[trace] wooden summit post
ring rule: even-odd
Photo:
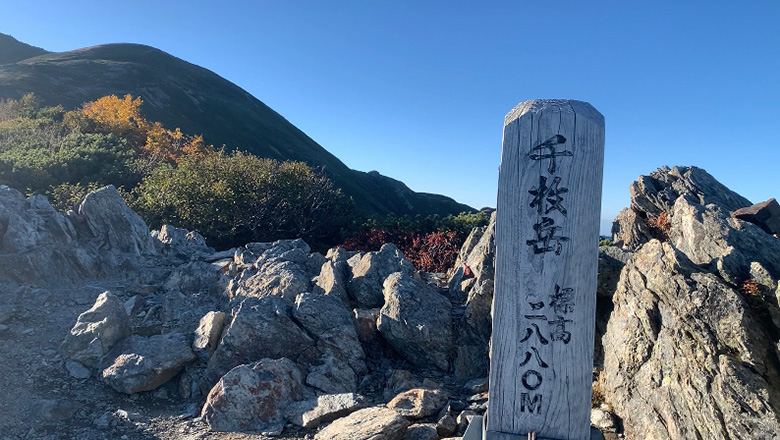
[[[509,440],[529,438],[563,440],[587,440],[591,439],[590,420],[600,210],[604,144],[604,117],[588,103],[568,100],[530,100],[520,104],[506,116],[499,179],[496,228],[496,264],[489,396],[485,440]]]

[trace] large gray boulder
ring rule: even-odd
[[[247,297],[239,306],[230,322],[226,324],[219,344],[209,360],[203,384],[209,388],[220,377],[236,366],[257,361],[264,358],[275,359],[287,358],[296,359],[302,354],[314,348],[314,341],[291,319],[291,305],[279,297],[271,296],[260,299]]]
[[[365,355],[357,334],[352,311],[336,296],[305,293],[297,297],[292,317],[310,334],[317,338],[317,345],[320,350],[344,362],[358,375],[366,373]]]
[[[153,390],[167,382],[182,370],[185,366],[196,358],[190,347],[190,343],[184,335],[175,333],[146,337],[133,335],[120,342],[105,355],[102,367],[102,380],[116,391],[128,394]]]
[[[407,260],[403,254],[395,245],[389,243],[382,246],[380,251],[354,255],[347,261],[352,269],[352,276],[347,285],[347,290],[350,296],[356,303],[359,308],[369,308],[380,307],[384,304],[383,284],[389,275],[398,272],[409,274],[413,273],[414,269],[413,265]]]
[[[109,291],[100,294],[91,308],[79,315],[76,323],[65,338],[60,347],[60,352],[63,357],[71,359],[91,368],[97,368],[103,356],[116,344],[130,335],[132,331],[129,318],[125,310],[123,302]]]
[[[703,270],[670,244],[652,240],[640,248],[624,269],[614,299],[615,307],[603,339],[605,356],[601,387],[607,400],[623,420],[627,438],[648,440],[704,438],[710,439],[756,438],[776,439],[780,430],[777,411],[780,392],[780,372],[778,364],[777,328],[743,294],[714,274]]]
[[[415,365],[426,367],[435,367],[445,371],[449,370],[449,357],[453,347],[452,314],[450,301],[430,286],[406,273],[398,272],[389,276],[384,283],[384,302],[378,322],[378,329],[385,339],[400,353]]]
[[[153,255],[156,251],[154,241],[146,224],[142,218],[128,207],[114,186],[110,185],[87,194],[78,207],[78,218],[82,221],[90,235],[89,240],[94,248],[132,256]]]
[[[222,377],[209,393],[201,414],[203,418],[213,431],[251,432],[279,435],[284,428],[286,416],[291,406],[297,402],[307,399],[311,395],[302,384],[302,375],[295,363],[288,359],[263,359],[256,362],[235,367]]]
[[[315,435],[315,440],[399,440],[403,439],[410,422],[394,410],[382,407],[373,407],[357,411],[346,417],[337,420]]]
[[[94,255],[78,245],[78,233],[69,219],[54,209],[43,194],[26,197],[19,192],[4,185],[0,185],[0,280],[31,286],[43,286],[60,283],[64,281],[76,281],[96,276],[99,272],[99,266]]]

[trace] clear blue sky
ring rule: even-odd
[[[780,1],[752,1],[489,1],[252,1],[238,2],[137,0],[132,2],[78,1],[3,1],[0,5],[0,30],[22,41],[57,52],[110,42],[133,42],[151,45],[211,70],[236,83],[269,105],[354,169],[377,171],[405,182],[414,190],[446,194],[475,207],[495,206],[504,114],[520,102],[531,98],[567,98],[588,101],[606,117],[606,149],[602,233],[608,232],[610,220],[629,202],[628,185],[639,176],[664,165],[696,165],[707,170],[723,183],[755,202],[779,195],[780,140]]]

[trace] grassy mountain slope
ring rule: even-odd
[[[0,33],[0,64],[13,63],[36,56],[49,53],[43,49],[20,42],[11,36]]]
[[[17,98],[34,91],[43,105],[62,105],[66,108],[75,108],[86,102],[110,94],[123,95],[129,93],[144,100],[144,114],[151,120],[161,121],[167,128],[180,127],[184,132],[203,135],[207,143],[249,151],[259,156],[283,160],[298,160],[323,169],[345,193],[354,199],[358,207],[370,213],[383,214],[450,214],[474,210],[445,196],[413,192],[401,182],[373,172],[367,173],[352,170],[283,117],[241,88],[210,71],[177,58],[153,47],[134,44],[109,44],[60,53],[36,53],[30,58],[0,63],[0,98]],[[23,53],[21,43],[17,42],[17,53]]]

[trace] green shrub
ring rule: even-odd
[[[0,183],[31,192],[46,193],[52,188],[64,183],[86,185],[93,182],[101,185],[112,184],[119,186],[133,186],[139,178],[133,170],[133,164],[136,159],[136,154],[125,147],[124,141],[111,134],[84,134],[75,132],[68,134],[53,144],[42,144],[37,136],[31,135],[26,143],[16,147],[8,147],[0,152]]]
[[[197,230],[207,238],[212,246],[222,248],[244,244],[249,241],[272,241],[277,239],[302,237],[313,246],[334,244],[339,241],[341,228],[348,222],[350,205],[328,178],[301,162],[280,162],[270,159],[264,159],[245,153],[212,152],[200,157],[184,157],[177,165],[163,164],[151,172],[133,192],[135,200],[132,205],[154,228],[166,223],[180,227]]]

